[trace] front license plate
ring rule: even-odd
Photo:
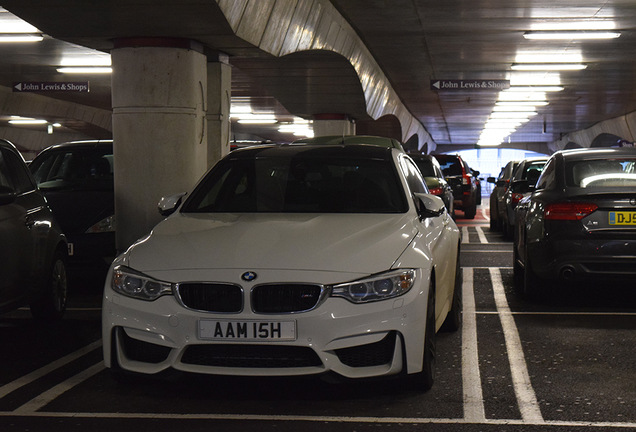
[[[227,320],[215,320],[201,319],[199,322],[199,335],[200,339],[212,340],[241,341],[279,340],[283,341],[296,340],[296,321],[249,321]]]
[[[615,212],[609,212],[609,225],[636,225],[636,212],[619,211]]]

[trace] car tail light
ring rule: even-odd
[[[471,179],[469,175],[465,174],[463,174],[462,177],[462,183],[463,185],[467,185],[471,184]]]
[[[592,203],[553,203],[547,205],[544,212],[544,216],[546,220],[579,220],[587,216],[599,208],[597,205]]]
[[[437,188],[431,188],[429,189],[429,193],[435,195],[440,196],[442,195],[444,190],[440,187],[435,187]]]
[[[513,193],[511,197],[511,201],[514,208],[522,198],[523,200],[524,195],[520,193]]]

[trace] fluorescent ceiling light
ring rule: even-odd
[[[103,74],[112,73],[112,67],[85,67],[80,66],[78,67],[63,67],[57,68],[57,72],[62,73],[67,73],[88,74]]]
[[[514,72],[510,74],[510,86],[521,86],[540,85],[551,86],[555,85],[557,86],[561,85],[560,73],[556,72]]]
[[[488,142],[482,141],[480,140],[477,144],[477,146],[484,147],[493,147],[498,146],[502,143],[500,142]]]
[[[79,56],[73,56],[63,57],[59,65],[66,67],[75,66],[82,66],[86,67],[93,66],[93,67],[100,66],[104,67],[111,66],[111,59],[110,55],[83,55]]]
[[[526,105],[500,106],[496,105],[493,109],[494,112],[536,112],[534,109],[535,107],[531,105]]]
[[[578,32],[573,31],[569,32],[534,32],[524,33],[524,38],[534,40],[588,40],[611,39],[619,38],[621,34],[620,32]]]
[[[38,42],[43,40],[43,35],[27,34],[0,34],[0,43],[5,43],[28,42]]]
[[[612,20],[555,20],[553,21],[549,21],[531,24],[531,29],[534,31],[555,31],[559,30],[562,31],[567,30],[571,31],[592,30],[616,30],[616,23]]]
[[[564,87],[558,86],[511,86],[510,88],[504,91],[511,92],[531,92],[535,91],[540,92],[556,92],[564,90]]]
[[[274,114],[263,114],[241,113],[235,113],[237,114],[232,114],[231,117],[240,120],[272,120],[276,121]]]
[[[37,28],[30,24],[18,18],[14,15],[10,15],[1,19],[0,20],[0,33],[6,33],[4,34],[15,33],[38,33],[40,32]]]
[[[503,91],[498,93],[498,101],[520,101],[524,102],[535,101],[541,101],[539,102],[547,101],[545,92],[520,92],[522,91],[514,92],[505,92]]]
[[[501,102],[496,102],[496,106],[520,107],[530,107],[545,106],[549,104],[549,102],[545,101],[499,101]]]
[[[519,52],[515,57],[515,63],[581,63],[583,60],[583,55],[579,52],[559,52],[551,51],[549,52]]]
[[[18,118],[20,119],[13,119],[8,121],[8,123],[12,124],[21,125],[29,125],[44,124],[48,123],[46,120],[36,119]]]
[[[544,64],[513,64],[511,67],[512,70],[529,71],[550,71],[573,70],[582,70],[588,67],[586,66],[588,65],[571,63],[566,64],[546,63]]]
[[[277,123],[277,119],[241,119],[237,121],[239,122],[237,123],[246,124],[272,124]]]
[[[530,117],[535,115],[538,113],[535,111],[528,111],[522,112],[516,111],[518,112],[492,112],[490,118],[493,119],[521,119]]]

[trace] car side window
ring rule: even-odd
[[[418,193],[428,193],[428,190],[421,175],[419,170],[415,164],[409,159],[405,158],[401,158],[401,168],[406,178],[411,194]]]
[[[9,183],[5,185],[14,189],[16,193],[25,193],[34,190],[35,186],[30,176],[24,163],[20,160],[19,156],[6,149],[1,149],[0,152],[2,155],[0,162],[0,170],[3,174],[4,180],[0,179],[0,185],[4,181]]]
[[[536,190],[543,189],[549,189],[553,187],[555,180],[555,167],[556,163],[554,159],[550,159],[543,169],[543,171],[536,184]]]

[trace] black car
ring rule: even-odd
[[[113,142],[109,140],[101,141],[82,141],[59,144],[49,147],[36,156],[29,166],[37,184],[47,200],[68,239],[71,263],[110,263],[115,255],[114,185],[113,172]]]
[[[504,237],[509,240],[513,237],[514,233],[515,219],[515,209],[518,202],[530,193],[529,189],[534,187],[542,172],[543,168],[549,157],[536,157],[522,160],[518,165],[510,179],[510,183],[503,194],[504,210],[501,223],[503,231]]]
[[[516,208],[516,224],[514,246],[514,271],[516,286],[523,295],[532,296],[550,281],[590,281],[599,280],[609,283],[613,280],[633,280],[636,276],[636,147],[574,150],[557,152],[547,162],[532,194],[520,201]]]
[[[489,199],[490,211],[490,227],[491,231],[501,230],[505,209],[505,204],[504,197],[513,174],[519,163],[519,160],[511,160],[502,168],[498,177],[489,177],[487,181],[494,184],[494,187]]]
[[[13,144],[0,139],[0,310],[1,314],[24,305],[29,305],[33,316],[39,319],[60,319],[66,309],[67,293],[66,265],[68,244],[45,199],[38,189],[22,157]]]
[[[417,154],[409,154],[420,170],[428,187],[430,193],[439,196],[443,200],[450,215],[454,218],[454,203],[453,192],[451,187],[445,179],[439,163],[435,157],[431,155]]]
[[[481,193],[477,183],[477,175],[479,175],[479,171],[471,170],[467,163],[459,155],[437,154],[433,156],[438,160],[445,178],[452,188],[454,197],[454,208],[461,210],[466,218],[471,219],[475,217],[478,205],[480,201]]]

